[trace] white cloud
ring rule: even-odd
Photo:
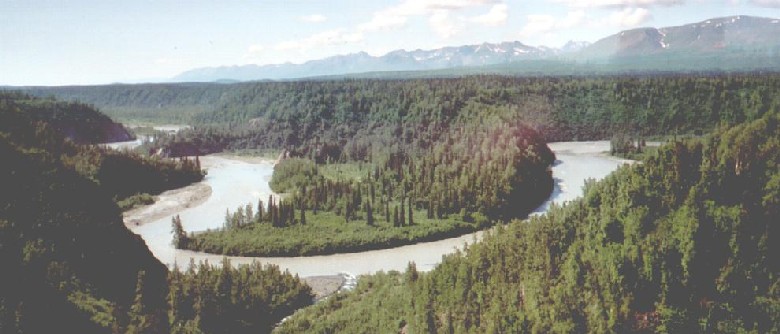
[[[248,52],[251,53],[260,53],[264,51],[265,51],[265,47],[264,47],[260,45],[252,45],[248,48]]]
[[[483,24],[499,24],[506,21],[507,11],[506,5],[499,0],[403,0],[396,5],[388,7],[374,13],[371,20],[358,26],[359,31],[364,32],[403,27],[408,22],[409,18],[419,16],[428,17],[429,24],[434,31],[441,36],[448,37],[460,30],[450,16],[451,12],[472,7],[495,4],[488,13],[474,19]]]
[[[264,46],[260,45],[253,45],[249,46],[246,53],[244,54],[243,59],[250,62],[256,59],[261,59],[263,55],[264,57],[264,52],[266,49]]]
[[[586,21],[586,13],[582,10],[570,11],[565,18],[557,19],[550,15],[529,15],[526,17],[528,21],[521,31],[519,35],[523,38],[531,37],[535,35],[546,34],[556,30],[571,29],[583,25]]]
[[[556,21],[555,17],[548,15],[526,15],[527,22],[520,32],[520,36],[524,38],[534,36],[532,35],[544,34],[549,32],[555,29]]]
[[[182,62],[181,58],[161,57],[156,59],[155,58],[154,63],[157,65],[167,65],[176,64]]]
[[[459,30],[452,21],[449,15],[449,11],[441,9],[436,11],[429,17],[429,23],[432,29],[440,36],[444,38],[449,38],[455,35]]]
[[[624,28],[637,26],[646,22],[652,18],[652,16],[648,10],[644,8],[626,8],[618,12],[612,13],[609,17],[608,21],[611,25],[620,27]]]
[[[382,30],[394,29],[405,26],[412,17],[426,18],[432,31],[442,38],[449,38],[463,30],[465,23],[470,22],[493,26],[504,24],[508,16],[508,7],[502,0],[402,0],[395,5],[387,7],[374,13],[370,20],[350,29],[340,28],[322,32],[303,38],[280,42],[273,46],[274,51],[303,51],[322,47],[355,43],[363,41],[366,33]],[[455,11],[478,6],[492,5],[487,13],[470,19],[456,18],[452,15]],[[299,19],[306,22],[321,22],[327,19],[324,15],[315,14],[300,17]],[[249,48],[246,59],[262,53],[266,48],[251,49],[255,46]]]
[[[312,23],[319,23],[323,22],[327,20],[327,17],[323,15],[319,14],[313,14],[309,15],[306,15],[298,17],[300,21]]]
[[[345,32],[344,29],[334,29],[312,35],[306,38],[281,42],[274,46],[274,49],[278,51],[301,50],[307,50],[319,47],[354,43],[362,41],[364,37],[362,32]]]
[[[576,29],[623,29],[635,27],[645,23],[652,19],[652,14],[648,9],[640,7],[635,8],[628,7],[624,8],[619,8],[601,13],[588,13],[583,9],[579,9],[568,12],[566,16],[560,18],[550,15],[527,15],[525,24],[519,33],[520,38],[526,40],[533,40],[539,42],[557,37],[564,31]]]
[[[508,5],[501,3],[503,4],[497,4],[492,7],[488,13],[474,17],[470,21],[482,24],[488,26],[497,26],[504,25],[508,18]]]
[[[382,15],[374,14],[374,15],[371,21],[361,24],[358,27],[359,31],[372,31],[388,29],[402,26],[406,24],[407,20],[407,16],[395,15]]]
[[[779,8],[780,8],[780,0],[751,0],[751,4],[758,6],[764,7]]]
[[[555,2],[563,3],[569,6],[582,8],[587,7],[638,7],[661,6],[669,6],[680,5],[684,3],[684,0],[558,0]]]

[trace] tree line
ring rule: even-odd
[[[272,266],[252,265],[233,269],[228,262],[220,268],[204,264],[192,265],[185,271],[170,271],[150,253],[143,240],[125,228],[120,210],[112,199],[125,187],[106,188],[114,178],[129,177],[122,174],[100,173],[100,169],[113,168],[99,162],[108,157],[125,157],[123,164],[144,164],[150,173],[168,173],[169,181],[187,170],[195,171],[195,163],[153,160],[130,154],[82,146],[71,141],[47,122],[31,118],[23,104],[0,104],[0,216],[0,265],[3,269],[0,291],[0,333],[43,333],[66,332],[89,333],[224,333],[226,328],[235,333],[268,332],[285,315],[312,302],[311,290],[297,278]],[[146,178],[147,174],[129,174],[133,178]],[[145,184],[139,179],[136,186]]]
[[[367,131],[364,135],[372,147],[366,155],[347,160],[347,165],[366,164],[364,173],[351,178],[326,177],[320,169],[328,168],[330,158],[321,159],[317,157],[324,147],[301,147],[288,153],[295,158],[282,160],[275,168],[270,184],[274,191],[286,194],[283,200],[274,201],[271,197],[265,208],[263,204],[242,207],[226,216],[225,229],[187,236],[186,248],[235,255],[264,255],[260,249],[268,249],[268,243],[276,242],[288,246],[289,241],[278,238],[266,228],[250,225],[267,224],[279,228],[293,228],[302,231],[320,229],[322,220],[332,220],[334,215],[342,218],[343,225],[364,224],[375,229],[360,229],[360,233],[353,233],[354,244],[327,248],[332,252],[379,247],[378,241],[388,246],[388,238],[381,238],[382,233],[394,241],[389,245],[430,239],[435,235],[445,237],[460,232],[468,232],[525,215],[542,203],[552,191],[552,179],[549,168],[555,159],[539,133],[519,121],[512,121],[513,115],[498,111],[478,119],[452,120],[453,124],[442,124],[437,131],[434,127],[409,130],[408,138],[382,137]],[[416,212],[425,213],[426,225],[415,228],[426,232],[398,239],[399,233],[392,228],[411,228],[416,225]],[[312,238],[304,237],[306,241],[299,244],[302,250]],[[336,227],[329,235],[336,234],[340,228]],[[366,239],[365,232],[376,236]],[[442,226],[436,226],[436,220],[442,221]],[[265,234],[268,242],[260,241]],[[248,237],[239,232],[253,235]]]
[[[774,74],[754,73],[719,73],[671,74],[600,76],[524,76],[477,75],[454,78],[426,78],[403,80],[348,79],[338,80],[220,84],[157,84],[38,88],[27,88],[25,92],[39,96],[57,96],[64,99],[92,103],[113,116],[160,122],[191,123],[195,128],[159,145],[185,150],[199,149],[201,154],[229,149],[317,147],[320,151],[314,153],[318,159],[353,160],[365,156],[367,144],[362,138],[367,124],[374,134],[407,138],[416,129],[434,128],[440,131],[455,119],[480,118],[487,109],[509,111],[541,133],[547,141],[608,139],[617,132],[644,136],[707,133],[721,124],[732,125],[759,118],[768,111],[780,105],[780,100],[774,92],[778,78]]]
[[[280,332],[376,331],[437,332],[549,332],[572,333],[643,332],[676,333],[744,332],[769,333],[778,331],[780,268],[772,258],[777,244],[775,223],[780,207],[780,116],[774,110],[757,120],[733,127],[721,127],[706,138],[669,142],[639,164],[624,167],[602,181],[587,183],[583,198],[551,209],[546,215],[500,227],[487,234],[482,241],[444,258],[441,264],[429,273],[418,272],[412,263],[405,273],[380,274],[361,280],[355,291],[301,312],[283,324]]]
[[[113,122],[106,116],[86,105],[74,103],[65,103],[54,100],[43,100],[16,93],[0,93],[0,130],[21,147],[47,152],[58,159],[64,165],[100,185],[102,190],[119,203],[139,194],[158,194],[165,190],[181,187],[202,180],[205,174],[201,167],[197,158],[172,160],[154,157],[147,158],[133,152],[112,150],[97,145],[82,144],[86,139],[87,144],[99,143],[112,138],[102,136],[100,129],[104,127],[112,127]],[[62,124],[84,124],[77,127],[66,126]]]

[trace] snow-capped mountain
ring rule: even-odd
[[[457,67],[490,65],[508,63],[519,60],[540,59],[556,54],[557,50],[535,47],[516,42],[490,43],[442,48],[430,50],[396,50],[381,56],[372,56],[364,52],[330,57],[301,64],[262,65],[251,65],[201,68],[188,71],[176,76],[172,81],[212,81],[222,79],[245,80],[276,79],[292,78],[372,72],[433,70]]]
[[[776,19],[746,16],[731,16],[711,19],[696,23],[673,27],[657,28],[642,28],[623,31],[602,39],[583,49],[579,56],[588,59],[602,59],[644,56],[664,54],[709,55],[726,52],[778,52],[780,45],[780,20]]]
[[[396,50],[381,56],[373,56],[364,52],[330,57],[300,64],[252,65],[201,68],[188,71],[174,77],[172,81],[184,82],[195,81],[288,79],[373,72],[424,71],[497,65],[523,66],[524,62],[538,60],[554,61],[573,62],[593,64],[608,64],[616,62],[639,64],[645,69],[662,69],[673,62],[677,64],[676,70],[685,69],[690,65],[699,70],[703,60],[716,67],[725,59],[739,70],[740,58],[770,62],[764,67],[775,68],[778,62],[775,58],[780,58],[780,19],[745,16],[729,16],[681,26],[658,28],[641,28],[623,31],[591,43],[579,41],[571,41],[559,48],[526,45],[518,41],[446,47],[432,50]],[[760,64],[753,63],[753,68],[761,68]]]

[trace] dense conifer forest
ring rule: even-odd
[[[46,98],[37,98],[17,92],[0,91],[0,108],[5,112],[10,110],[21,111],[30,122],[44,122],[56,132],[78,144],[94,144],[132,140],[132,136],[125,128],[91,106],[76,101],[72,102],[63,102],[50,97]]]
[[[91,146],[83,146],[65,138],[53,120],[39,115],[57,115],[60,111],[50,112],[47,107],[59,109],[64,106],[57,102],[28,99],[21,104],[17,95],[0,95],[0,158],[0,265],[3,269],[0,291],[0,333],[48,333],[63,332],[86,333],[221,333],[228,327],[232,333],[267,332],[284,316],[312,302],[311,290],[296,278],[274,267],[257,265],[235,269],[225,266],[220,269],[200,265],[181,272],[177,269],[171,272],[152,256],[142,239],[129,231],[124,225],[119,207],[111,200],[138,191],[155,191],[184,185],[201,179],[203,175],[195,163],[144,158],[132,153],[109,151]],[[67,118],[72,116],[67,110],[57,117]],[[129,176],[137,182],[121,181]],[[160,182],[149,188],[147,182]],[[73,115],[80,115],[79,105]]]
[[[307,255],[384,248],[422,241],[440,239],[475,231],[509,219],[523,217],[547,199],[553,188],[553,181],[549,169],[555,158],[538,133],[505,113],[498,111],[485,114],[478,118],[439,124],[437,132],[432,129],[414,130],[407,140],[386,138],[387,146],[376,147],[364,157],[347,160],[347,166],[364,165],[363,172],[350,179],[344,177],[328,178],[319,170],[330,168],[326,158],[317,157],[317,148],[311,148],[312,156],[282,160],[275,168],[271,184],[273,191],[288,194],[277,204],[272,197],[267,203],[251,204],[226,215],[225,229],[189,236],[181,235],[183,248],[233,255]],[[366,143],[376,146],[381,139],[364,139]],[[424,117],[422,123],[432,121]]]
[[[195,160],[183,159],[178,161],[156,158],[146,158],[132,152],[124,152],[112,150],[96,145],[82,145],[81,143],[97,144],[117,138],[104,134],[104,129],[125,129],[119,124],[113,123],[109,118],[91,107],[76,103],[67,103],[51,100],[43,100],[15,93],[0,93],[0,129],[7,139],[32,152],[48,153],[61,164],[100,185],[100,189],[110,198],[129,206],[142,194],[158,194],[164,190],[177,188],[201,180],[205,174]]]
[[[773,74],[751,73],[717,73],[677,74],[664,74],[600,76],[557,76],[523,77],[477,75],[464,77],[403,80],[362,79],[282,82],[256,82],[229,84],[154,84],[37,88],[24,88],[27,93],[39,96],[56,96],[62,99],[92,103],[114,118],[190,124],[196,127],[191,135],[184,133],[172,141],[192,144],[204,153],[228,149],[317,147],[316,143],[328,146],[320,156],[340,160],[365,158],[366,147],[380,147],[393,138],[410,138],[415,133],[440,131],[442,126],[457,120],[476,121],[490,113],[510,113],[538,131],[548,141],[608,139],[617,132],[648,136],[656,135],[708,133],[721,123],[733,125],[756,118],[780,104],[780,98],[775,94],[779,78]]]
[[[679,332],[780,333],[780,268],[775,260],[780,191],[780,115],[780,76],[758,73],[592,77],[506,77],[496,76],[403,80],[346,80],[272,83],[123,85],[25,89],[27,94],[83,101],[63,102],[13,93],[0,94],[0,264],[5,268],[0,289],[0,332],[166,333],[268,332],[287,314],[312,302],[311,290],[297,278],[272,266],[195,265],[170,271],[153,258],[141,239],[124,228],[117,202],[194,182],[204,177],[196,160],[151,158],[80,144],[103,141],[96,130],[60,124],[94,124],[87,119],[102,119],[87,102],[123,119],[193,124],[193,128],[154,143],[146,149],[167,148],[175,157],[230,150],[278,150],[290,156],[278,165],[271,184],[285,199],[263,201],[226,212],[224,232],[186,235],[178,218],[172,221],[177,247],[238,254],[318,254],[400,244],[486,227],[497,221],[513,221],[489,230],[482,241],[446,257],[431,273],[418,272],[411,263],[406,272],[381,273],[361,278],[355,291],[337,294],[296,314],[279,327],[279,332],[536,332],[540,333]],[[624,167],[601,182],[588,182],[583,198],[528,220],[518,220],[550,193],[549,167],[555,158],[544,143],[553,140],[613,139],[615,153],[637,153],[644,138],[679,135],[635,165]],[[269,248],[255,238],[271,231],[294,241]],[[322,242],[317,223],[345,238]]]
[[[555,159],[542,142],[546,140],[613,139],[613,153],[630,157],[647,137],[663,135],[702,135],[721,125],[732,125],[757,118],[780,105],[780,99],[773,93],[778,85],[776,75],[705,75],[696,76],[664,75],[637,77],[557,77],[525,78],[478,76],[457,79],[373,80],[234,84],[235,91],[226,90],[222,84],[210,86],[223,94],[212,112],[193,114],[194,129],[155,143],[177,154],[188,154],[235,149],[283,150],[299,160],[282,161],[275,170],[274,191],[288,194],[283,203],[253,203],[227,214],[224,231],[214,231],[192,236],[182,236],[184,248],[231,255],[308,255],[381,248],[453,236],[526,215],[545,199],[551,190],[551,180],[543,172]],[[364,165],[360,175],[349,178],[326,178],[321,170],[333,164]],[[186,90],[202,91],[207,85],[182,86],[170,94],[187,96]],[[146,94],[143,101],[154,101],[160,95]]]
[[[394,272],[364,277],[353,292],[345,293],[297,314],[283,325],[279,332],[426,332],[430,333],[503,332],[568,333],[652,332],[667,333],[777,333],[780,329],[780,267],[773,257],[777,252],[777,219],[780,206],[780,118],[775,110],[757,120],[730,128],[721,127],[705,139],[669,142],[640,163],[623,167],[603,181],[586,185],[584,198],[550,210],[548,214],[494,229],[481,242],[446,257],[431,273],[420,273],[412,263],[405,273]]]

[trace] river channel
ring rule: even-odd
[[[143,238],[154,255],[162,262],[170,266],[175,263],[185,268],[192,258],[196,262],[204,260],[217,264],[224,256],[174,249],[171,245],[171,216],[179,213],[186,231],[200,231],[222,227],[226,209],[233,211],[240,205],[255,203],[261,198],[265,203],[272,193],[268,185],[273,169],[272,162],[221,156],[207,156],[201,158],[201,162],[208,170],[208,175],[199,187],[192,188],[195,193],[210,188],[212,194],[195,205],[168,210],[163,217],[158,216],[148,221],[135,220],[127,225],[131,230]],[[357,275],[368,274],[382,270],[404,270],[410,261],[415,261],[418,270],[427,271],[435,267],[443,256],[464,245],[480,238],[482,231],[459,237],[381,250],[306,257],[229,257],[233,264],[249,263],[253,261],[276,264],[283,270],[305,277],[310,276],[333,275],[347,272]],[[555,189],[550,199],[534,213],[541,214],[547,210],[551,203],[563,203],[581,196],[583,183],[587,178],[601,179],[628,161],[607,156],[603,153],[609,150],[609,142],[566,142],[548,144],[556,154],[558,159],[552,169],[555,180]],[[164,193],[158,202],[150,207],[165,206],[169,201]]]

